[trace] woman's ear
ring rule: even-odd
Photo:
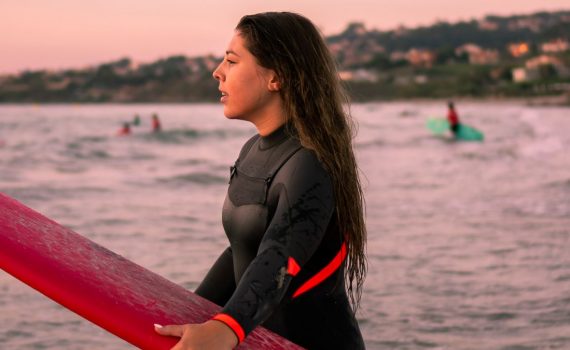
[[[268,90],[272,92],[275,92],[280,91],[281,87],[281,84],[278,77],[275,73],[273,73],[268,83]]]

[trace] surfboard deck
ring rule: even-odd
[[[426,126],[430,131],[436,135],[440,135],[445,133],[449,131],[449,125],[447,121],[447,120],[439,118],[429,118],[426,122]]]
[[[0,268],[72,311],[141,349],[157,350],[169,349],[177,343],[178,338],[161,336],[154,332],[153,324],[175,324],[198,323],[208,320],[219,311],[220,307],[172,282],[138,265],[59,224],[0,192]],[[258,326],[237,349],[303,349],[266,329]]]
[[[458,140],[467,141],[483,141],[484,137],[483,133],[476,129],[468,125],[461,123],[457,132],[456,137]],[[435,135],[442,135],[450,131],[450,127],[448,121],[442,118],[429,118],[426,123],[426,127]]]

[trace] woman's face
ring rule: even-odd
[[[258,64],[256,59],[245,46],[244,39],[237,30],[229,43],[224,59],[214,71],[213,76],[218,81],[221,94],[220,102],[224,105],[224,114],[227,118],[246,120],[255,123],[266,116],[274,99],[280,95],[275,93],[280,89],[274,71],[263,67]]]

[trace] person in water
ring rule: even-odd
[[[335,64],[320,33],[309,20],[298,14],[283,12],[272,12],[244,16],[237,26],[222,61],[212,74],[218,82],[225,117],[252,122],[259,132],[245,143],[231,169],[229,187],[222,213],[223,224],[229,243],[196,290],[197,294],[223,307],[221,312],[203,324],[154,326],[160,335],[182,337],[174,349],[230,349],[242,342],[252,330],[261,325],[308,349],[364,349],[364,343],[355,317],[366,272],[364,206],[363,194],[352,144],[353,122],[344,104],[348,102],[340,83]]]
[[[125,136],[130,134],[131,132],[130,128],[130,124],[128,122],[124,122],[126,123],[123,123],[123,127],[118,131],[117,135],[120,136]]]
[[[140,116],[138,114],[134,114],[136,115],[134,116],[132,124],[135,126],[139,126],[140,124]]]
[[[152,132],[160,132],[161,130],[161,124],[157,114],[155,112],[152,116]]]
[[[451,131],[455,138],[457,135],[457,133],[460,127],[460,123],[458,115],[454,107],[454,103],[452,102],[448,102],[448,111],[447,118],[450,128]]]

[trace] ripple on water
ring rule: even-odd
[[[227,184],[227,177],[218,176],[210,173],[200,172],[196,172],[188,174],[184,174],[166,178],[161,178],[156,181],[160,183],[168,185],[173,185],[178,186],[188,184],[213,185]]]

